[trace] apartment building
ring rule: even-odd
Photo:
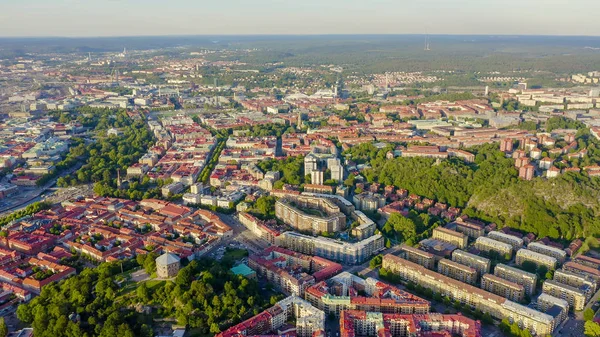
[[[567,301],[572,308],[576,311],[581,311],[585,307],[586,299],[586,295],[584,291],[580,289],[564,284],[558,282],[553,280],[545,280],[543,286],[543,292],[553,296]]]
[[[268,335],[271,333],[277,333],[277,329],[283,326],[290,320],[294,320],[296,324],[296,335],[299,337],[311,337],[324,335],[325,327],[325,315],[323,311],[314,307],[308,302],[296,296],[290,296],[277,303],[272,307],[255,316],[232,327],[216,335],[216,337],[232,337],[245,336]]]
[[[571,261],[564,263],[562,270],[566,270],[578,274],[587,276],[591,278],[598,284],[600,284],[600,270],[592,267]]]
[[[568,318],[569,306],[568,302],[566,300],[555,297],[545,293],[543,293],[538,296],[537,303],[537,309],[542,312],[546,313],[554,317],[558,325],[559,324]]]
[[[354,310],[347,310],[342,312],[340,319],[340,337],[371,336],[443,336],[482,337],[480,323],[460,315],[443,315],[439,314],[417,315],[391,314]]]
[[[459,217],[454,223],[456,227],[456,231],[464,234],[472,238],[477,238],[481,236],[484,236],[485,232],[485,226],[481,223],[472,219],[464,219]]]
[[[385,206],[386,198],[379,194],[366,192],[353,196],[353,202],[356,208],[361,210],[368,211],[375,211],[379,208]]]
[[[566,259],[567,255],[565,251],[551,246],[546,245],[540,242],[531,242],[527,247],[529,250],[546,255],[554,257],[560,264],[564,263]]]
[[[388,254],[383,257],[383,267],[402,278],[404,280],[413,282],[442,295],[469,305],[498,319],[508,318],[510,322],[516,322],[521,328],[530,330],[534,334],[543,335],[552,333],[555,326],[553,317],[544,313],[537,311],[471,285],[466,284],[425,268],[417,264],[393,255]]]
[[[453,244],[454,245],[461,249],[466,248],[468,243],[468,236],[462,233],[457,232],[443,227],[436,227],[433,231],[432,238],[435,239]]]
[[[525,290],[523,286],[518,284],[501,278],[490,274],[484,274],[481,280],[481,288],[485,290],[508,299],[512,301],[519,302],[523,300],[525,294]]]
[[[600,269],[600,259],[599,259],[584,255],[578,255],[573,261],[591,268]]]
[[[518,265],[522,265],[524,261],[529,261],[534,263],[539,266],[542,265],[546,266],[549,269],[555,269],[557,262],[556,258],[539,253],[526,249],[521,248],[517,252],[515,261]]]
[[[535,293],[537,282],[537,275],[532,273],[527,272],[504,264],[497,264],[494,269],[494,275],[509,281],[519,284],[523,286],[527,295],[531,296]]]
[[[430,302],[379,280],[372,278],[363,279],[347,272],[343,272],[328,280],[320,282],[306,289],[305,296],[307,301],[327,314],[332,314],[339,317],[343,310],[365,310],[373,312],[405,314],[428,314],[430,307]]]
[[[553,279],[554,281],[574,287],[584,291],[586,295],[586,301],[590,300],[590,299],[596,291],[597,287],[597,283],[590,277],[585,275],[581,275],[567,270],[560,269],[555,271]]]
[[[443,275],[447,276],[465,283],[471,284],[475,284],[477,280],[477,270],[468,266],[463,265],[453,261],[447,259],[443,259],[438,262],[438,272]]]
[[[321,257],[346,264],[359,264],[365,262],[372,256],[384,248],[384,238],[379,234],[374,235],[362,241],[351,243],[323,237],[315,237],[293,232],[284,232],[280,237],[278,244],[284,247],[304,254],[320,256]]]
[[[248,265],[260,275],[276,286],[282,291],[287,294],[299,296],[303,296],[306,288],[317,282],[341,272],[342,266],[338,264],[319,257],[314,257],[306,255],[275,246],[270,246],[261,253],[251,255],[248,260]]]
[[[344,229],[346,225],[346,217],[334,203],[327,199],[302,196],[297,196],[293,201],[282,199],[278,200],[275,205],[275,213],[277,218],[281,220],[286,224],[300,231],[310,232],[314,234],[325,232],[333,233],[338,232]]]
[[[374,235],[377,226],[374,221],[370,219],[367,215],[360,211],[354,211],[351,216],[357,221],[359,225],[353,228],[352,229],[351,233],[353,237],[362,240]]]
[[[489,253],[491,252],[495,252],[502,256],[506,255],[511,256],[513,248],[510,244],[499,241],[486,237],[480,237],[476,239],[475,246],[478,250]]]
[[[515,251],[523,247],[524,242],[522,238],[517,237],[513,235],[508,234],[498,231],[491,231],[488,235],[488,237],[497,241],[498,241],[509,244],[513,247]]]
[[[457,250],[453,251],[452,256],[452,261],[474,268],[480,276],[486,274],[490,272],[491,263],[489,259],[457,249]]]
[[[242,225],[243,225],[248,229],[255,235],[269,242],[270,244],[275,245],[281,234],[279,227],[274,219],[267,221],[263,221],[255,217],[248,213],[244,212],[238,212],[238,219]]]
[[[401,249],[405,258],[410,261],[416,263],[425,267],[429,269],[434,269],[435,263],[435,255],[413,247],[403,244],[402,243]]]

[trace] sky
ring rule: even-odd
[[[189,35],[319,34],[496,34],[515,35],[600,35],[600,0],[316,0],[97,0],[0,0],[0,37],[47,36],[82,37],[86,36]]]

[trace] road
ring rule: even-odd
[[[594,295],[587,304],[583,310],[570,315],[566,322],[560,327],[557,330],[555,336],[559,337],[584,336],[584,326],[585,322],[583,319],[583,312],[588,309],[593,309],[593,305],[599,301],[600,297],[600,289]]]
[[[570,314],[570,315],[566,322],[560,327],[556,331],[554,335],[556,337],[577,337],[584,336],[584,323],[585,323],[582,319],[576,318],[574,314]]]
[[[21,208],[26,207],[31,204],[38,201],[42,201],[44,199],[40,196],[48,191],[51,187],[55,185],[58,178],[69,175],[73,173],[81,167],[84,163],[79,163],[42,187],[38,188],[20,188],[22,189],[17,196],[14,196],[10,199],[14,201],[11,204],[0,209],[0,216],[8,215],[10,213]]]
[[[370,261],[367,261],[360,265],[350,266],[345,266],[344,270],[351,273],[361,275],[365,275],[369,274],[369,277],[373,275],[374,270],[369,267]],[[395,254],[401,251],[400,245],[396,245],[396,246],[386,249],[380,252],[380,254],[384,255],[389,254]],[[375,276],[378,274],[374,274]]]
[[[232,228],[233,232],[232,236],[224,238],[204,254],[206,256],[214,255],[220,248],[226,248],[233,244],[238,243],[248,250],[252,253],[258,253],[270,245],[269,243],[262,239],[257,237],[237,220],[234,215],[220,213],[218,214],[222,221]]]
[[[131,280],[135,282],[139,282],[148,280],[149,278],[149,276],[144,269],[139,269],[141,270],[136,271],[131,274]]]

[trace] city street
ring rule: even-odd
[[[230,237],[224,238],[212,248],[203,255],[208,256],[212,255],[220,248],[228,248],[232,243],[236,242],[240,244],[250,252],[248,253],[258,253],[270,245],[265,241],[257,237],[239,222],[234,215],[218,213],[218,214],[222,221],[232,228],[234,234]]]
[[[62,188],[53,188],[58,178],[58,177],[42,187],[20,187],[19,192],[15,195],[0,202],[0,217],[7,215],[16,210],[26,207],[32,203],[44,200],[44,195],[53,191],[60,191]],[[59,176],[66,176],[72,174],[82,166],[81,162]],[[80,185],[76,188],[82,188]],[[60,202],[64,200],[56,201],[56,202]],[[55,201],[50,200],[51,202],[55,202]],[[87,184],[82,186],[88,186]]]

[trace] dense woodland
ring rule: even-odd
[[[390,148],[377,149],[372,144],[361,144],[346,152],[347,156],[359,163],[369,163],[371,167],[361,171],[368,182],[377,182],[406,189],[412,193],[464,209],[464,213],[500,225],[557,239],[571,240],[592,235],[600,235],[600,222],[597,218],[600,211],[600,179],[588,176],[584,173],[567,173],[553,179],[537,178],[531,181],[520,180],[512,159],[505,157],[496,144],[490,144],[469,148],[476,156],[475,162],[470,164],[456,158],[439,161],[427,158],[405,158],[399,157],[392,160],[385,160],[385,154]],[[580,148],[588,148],[588,155],[585,159],[571,161],[569,165],[580,167],[600,162],[600,144],[579,123],[561,119],[551,119],[546,126],[547,130],[562,128],[580,128],[577,139]],[[405,237],[404,230],[392,231],[388,228],[387,232],[393,236]]]
[[[132,336],[150,337],[154,335],[151,327],[155,325],[154,319],[176,319],[178,324],[187,325],[195,335],[202,336],[214,335],[225,328],[259,312],[279,299],[279,297],[266,298],[260,294],[257,282],[234,275],[228,269],[231,263],[220,263],[207,259],[193,261],[181,270],[174,281],[153,281],[141,282],[137,284],[126,281],[120,285],[114,280],[121,278],[121,265],[117,263],[104,263],[96,268],[87,268],[78,275],[57,283],[53,283],[43,288],[42,293],[27,304],[18,306],[17,315],[20,320],[33,326],[35,336],[68,337],[97,337]],[[126,273],[139,265],[151,271],[156,267],[151,263],[155,256],[148,259],[129,260],[122,263]],[[145,307],[150,309],[151,313],[145,312]]]
[[[63,160],[57,164],[57,170],[52,176],[57,175],[72,167],[78,162],[84,163],[74,174],[61,177],[57,180],[57,185],[63,187],[89,183],[94,183],[94,190],[98,195],[136,199],[157,197],[160,193],[160,187],[167,182],[160,181],[152,183],[147,179],[132,183],[126,189],[117,189],[117,178],[119,170],[124,181],[127,167],[135,163],[152,146],[154,139],[143,118],[133,119],[128,116],[125,110],[120,110],[81,108],[75,113],[55,113],[58,120],[65,123],[76,121],[91,129],[97,138],[95,142],[86,142],[81,139],[76,139],[69,152]],[[110,128],[116,128],[122,133],[117,136],[106,136],[106,130]]]

